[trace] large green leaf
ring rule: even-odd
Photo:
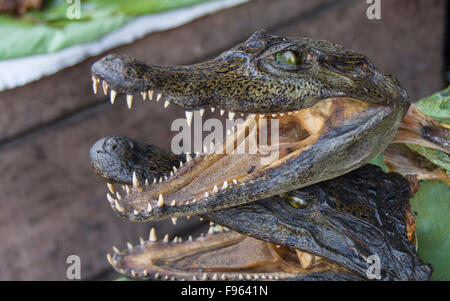
[[[442,123],[450,124],[450,86],[445,89],[430,96],[422,99],[415,104],[419,109],[432,118]]]
[[[154,0],[136,0],[132,1],[124,0],[90,0],[81,2],[81,20],[72,20],[68,19],[66,12],[70,5],[63,0],[54,0],[49,2],[45,10],[28,12],[20,18],[0,14],[0,60],[8,59],[31,55],[50,53],[75,45],[95,41],[125,24],[140,15],[156,13],[202,2],[207,0],[172,0],[168,1]]]
[[[429,180],[427,181],[422,181],[419,192],[411,199],[412,211],[417,213],[416,219],[417,221],[416,227],[418,242],[418,254],[424,261],[432,264],[434,268],[434,272],[432,276],[432,280],[450,280],[450,261],[449,257],[450,253],[450,187],[442,182]]]

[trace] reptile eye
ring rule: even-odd
[[[288,199],[288,203],[293,207],[299,209],[304,209],[309,206],[309,202],[303,199],[296,196],[289,196]]]
[[[285,51],[281,51],[276,54],[276,61],[279,63],[290,66],[297,66],[303,64],[303,63],[305,59],[304,54],[297,52],[299,51],[289,50],[283,50]]]

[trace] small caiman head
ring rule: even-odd
[[[217,224],[212,226],[206,235],[184,241],[177,237],[169,241],[167,235],[164,239],[152,229],[148,240],[141,239],[140,244],[135,246],[128,244],[128,249],[122,251],[116,250],[108,259],[114,268],[125,276],[138,279],[219,280],[361,280],[377,276],[376,271],[369,268],[374,264],[379,264],[379,280],[428,280],[433,269],[422,262],[415,252],[415,220],[409,209],[410,188],[407,180],[399,174],[386,174],[374,165],[366,165],[358,169],[337,178],[246,204],[207,213],[201,216]],[[153,164],[158,164],[160,151],[156,147],[122,137],[109,137],[105,144],[120,143],[141,146],[130,150],[127,156],[116,149],[109,152],[109,162],[127,161],[131,157],[141,157],[145,162],[156,160]],[[121,164],[123,170],[128,171],[122,179],[124,184],[131,184],[134,167]],[[144,175],[154,173],[155,169],[145,167]],[[163,162],[158,171],[171,171]],[[140,156],[142,149],[149,150]]]
[[[242,125],[232,130],[223,142],[216,141],[207,152],[193,157],[187,154],[188,162],[174,164],[173,172],[148,178],[137,170],[133,185],[126,188],[126,194],[114,197],[113,207],[119,215],[135,221],[145,221],[205,213],[281,194],[344,174],[363,165],[385,148],[394,135],[401,120],[409,107],[406,92],[392,76],[381,74],[366,57],[327,41],[316,41],[306,38],[288,38],[270,35],[259,30],[246,41],[223,53],[213,60],[189,66],[166,66],[148,65],[124,55],[109,55],[94,64],[92,70],[95,92],[98,83],[102,82],[105,93],[110,93],[112,103],[118,93],[125,93],[130,108],[135,94],[157,99],[164,98],[166,106],[172,103],[184,108],[186,112],[187,124],[191,123],[194,110],[202,114],[206,108],[228,111],[229,118],[233,119],[237,113],[249,114]],[[102,169],[106,165],[95,163],[102,161],[104,140],[100,140],[91,151],[91,159],[99,175],[109,174],[109,183],[124,183],[121,179]],[[242,147],[247,150],[254,146],[253,153],[235,154]],[[267,143],[258,137],[267,137]]]

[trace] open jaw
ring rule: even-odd
[[[367,270],[373,262],[367,259],[372,255],[379,256],[380,272],[376,279],[389,280],[426,280],[430,278],[432,267],[422,262],[415,252],[415,220],[409,209],[410,190],[408,180],[397,174],[385,174],[378,167],[367,165],[359,169],[334,179],[316,184],[278,196],[208,213],[203,216],[212,221],[209,232],[194,239],[190,237],[184,241],[179,237],[169,239],[168,234],[163,237],[152,228],[148,239],[141,238],[138,245],[127,244],[127,249],[121,251],[115,247],[113,255],[108,254],[108,261],[120,273],[131,278],[146,280],[363,280],[368,278]]]
[[[309,108],[283,114],[250,114],[244,123],[231,130],[225,141],[211,146],[207,151],[194,157],[187,155],[186,160],[174,161],[174,166],[163,172],[156,172],[147,178],[136,168],[134,179],[131,185],[125,185],[123,191],[114,188],[113,183],[122,183],[118,178],[108,179],[110,189],[115,195],[108,194],[108,199],[118,215],[134,221],[145,221],[200,214],[249,202],[276,195],[332,178],[356,168],[366,163],[384,148],[396,131],[390,125],[401,117],[401,111],[393,111],[389,108],[348,98],[334,98],[321,101]],[[100,175],[104,174],[94,161],[98,154],[104,152],[104,138],[91,149],[91,156],[94,166]],[[267,137],[267,142],[260,137]]]
[[[197,214],[241,204],[286,192],[335,177],[361,166],[383,150],[393,137],[409,105],[405,91],[392,76],[380,73],[366,57],[326,41],[316,41],[306,38],[288,38],[269,35],[263,31],[258,31],[247,40],[209,61],[189,66],[168,66],[148,65],[125,55],[109,55],[92,65],[92,76],[95,93],[100,82],[106,95],[110,94],[113,104],[118,93],[126,94],[127,105],[131,107],[134,95],[142,95],[143,99],[164,100],[165,107],[172,103],[185,109],[187,124],[191,123],[194,110],[202,114],[206,108],[225,110],[231,120],[238,114],[249,114],[243,126],[231,130],[225,141],[206,146],[206,152],[192,158],[188,153],[185,162],[175,164],[172,171],[162,176],[146,178],[137,171],[132,186],[125,186],[125,193],[107,196],[118,215],[137,221],[146,221]],[[90,154],[102,145],[99,141]],[[261,137],[269,137],[266,144]],[[109,182],[122,182],[114,178]]]

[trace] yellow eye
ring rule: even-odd
[[[298,51],[288,50],[284,51],[281,51],[276,54],[276,61],[285,65],[296,66],[301,65],[304,61],[304,55],[299,53]]]
[[[296,196],[289,196],[288,199],[288,203],[293,207],[299,209],[305,209],[307,206],[308,208],[309,203],[305,200]]]

